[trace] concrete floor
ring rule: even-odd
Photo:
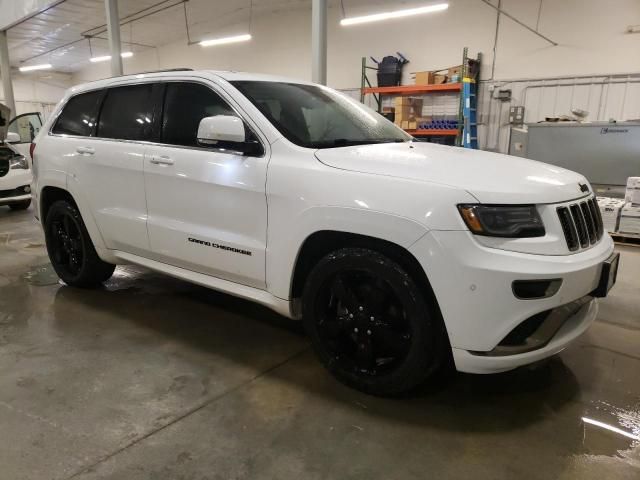
[[[640,248],[624,247],[618,286],[602,304],[598,321],[575,345],[543,365],[494,376],[455,375],[408,399],[392,400],[369,397],[338,384],[319,366],[297,325],[253,304],[137,268],[121,268],[102,290],[77,290],[59,284],[48,263],[41,233],[31,210],[19,213],[0,207],[0,479],[240,479],[402,479],[406,478],[575,479],[640,479],[640,441],[582,421],[583,416],[611,425],[638,438],[640,431]]]

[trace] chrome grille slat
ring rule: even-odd
[[[583,201],[565,206],[561,206],[556,209],[558,216],[568,248],[571,251],[588,248],[598,242],[604,233],[602,218],[594,196]]]
[[[584,219],[580,207],[576,204],[572,204],[569,208],[578,233],[579,242],[581,247],[585,248],[589,246],[588,234],[587,233],[585,220]]]
[[[599,207],[595,198],[592,198],[588,203],[593,217],[596,225],[596,236],[598,241],[602,237],[604,229],[600,211]]]
[[[592,217],[588,206],[588,202],[581,202],[580,206],[583,216],[586,222],[589,239],[590,244],[594,244],[596,241],[596,230],[595,223]]]

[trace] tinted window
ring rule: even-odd
[[[89,136],[91,133],[95,124],[100,100],[103,94],[102,90],[98,90],[77,95],[69,99],[58,119],[52,131],[55,134],[64,134],[82,136]]]
[[[20,138],[20,143],[31,143],[39,132],[42,125],[40,114],[35,112],[20,115],[12,120],[9,126],[9,131],[19,134]]]
[[[269,120],[286,138],[298,145],[311,148],[329,148],[353,145],[409,141],[411,137],[379,114],[359,102],[328,88],[312,85],[263,81],[233,81],[233,85],[241,91]]]
[[[149,139],[152,131],[153,111],[152,93],[154,84],[141,84],[112,88],[108,90],[101,110],[98,125],[97,136],[103,138],[110,138],[126,140],[144,140]]]
[[[220,115],[236,115],[229,105],[217,94],[209,88],[203,85],[192,83],[167,83],[162,124],[162,143],[187,146],[198,146],[197,138],[197,132],[200,120],[206,117]]]

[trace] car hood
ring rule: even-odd
[[[585,192],[581,190],[580,183],[590,185],[582,175],[562,168],[536,161],[496,153],[418,142],[366,145],[316,150],[315,156],[324,164],[340,169],[434,183],[463,189],[483,203],[558,203],[584,196]]]

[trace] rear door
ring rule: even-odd
[[[147,215],[143,168],[145,142],[151,135],[154,111],[154,96],[157,86],[151,83],[109,87],[100,102],[101,106],[97,120],[81,119],[83,123],[90,125],[94,136],[82,139],[74,139],[70,143],[70,153],[76,157],[76,161],[71,162],[73,170],[70,180],[76,183],[88,201],[107,248],[115,249],[139,255],[146,255],[150,249],[146,227]]]
[[[200,120],[205,117],[219,115],[240,115],[212,86],[193,82],[166,82],[162,119],[156,145],[150,145],[146,151],[144,164],[148,212],[148,228],[151,247],[157,259],[180,267],[259,288],[265,287],[265,262],[267,211],[265,186],[268,157],[264,152],[255,156],[244,156],[226,145],[206,146],[198,144],[196,136]],[[244,126],[248,135],[258,139],[249,127]]]

